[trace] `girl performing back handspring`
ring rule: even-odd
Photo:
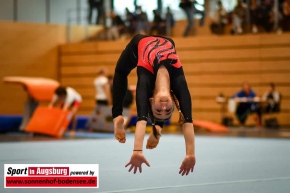
[[[153,127],[153,129],[148,138],[146,148],[151,149],[156,147],[160,139],[163,123],[171,117],[175,106],[179,113],[179,123],[182,127],[185,141],[186,155],[180,167],[179,172],[182,176],[192,172],[195,164],[194,137],[194,130],[192,122],[192,112],[191,97],[187,85],[182,66],[175,49],[175,45],[173,40],[169,38],[158,36],[147,36],[138,34],[133,37],[122,53],[117,63],[115,71],[113,86],[113,103],[112,112],[114,123],[114,130],[115,138],[121,143],[126,143],[126,133],[123,125],[124,121],[122,116],[123,102],[127,89],[129,72],[137,66],[137,72],[138,80],[136,90],[136,101],[138,120],[136,127],[133,153],[129,162],[126,167],[130,165],[129,172],[133,170],[135,174],[138,168],[140,173],[142,172],[142,163],[151,166],[144,156],[142,151],[147,121],[150,117]]]

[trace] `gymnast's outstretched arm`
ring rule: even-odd
[[[154,84],[154,76],[149,71],[142,67],[137,67],[138,80],[136,94],[137,111],[138,115],[138,121],[136,125],[135,137],[133,153],[130,160],[126,165],[126,167],[130,165],[129,173],[133,168],[134,170],[134,175],[136,172],[138,168],[140,173],[142,172],[142,164],[144,163],[148,166],[150,166],[149,162],[147,161],[142,152],[143,150],[143,145],[145,134],[148,117],[149,99],[152,95]]]
[[[185,141],[186,151],[186,155],[180,167],[179,175],[180,173],[183,177],[184,174],[188,176],[189,172],[193,172],[194,167],[196,162],[195,153],[194,137],[194,133],[193,124],[187,122],[182,125],[183,132]]]
[[[134,175],[137,171],[137,168],[141,174],[142,172],[142,164],[144,163],[149,167],[151,166],[144,156],[142,152],[143,150],[143,143],[145,135],[146,126],[147,122],[143,120],[141,120],[137,122],[136,126],[135,137],[134,148],[133,153],[130,160],[126,165],[125,167],[126,167],[130,165],[129,171],[130,173],[133,168],[134,170]]]
[[[172,80],[171,87],[172,89],[179,102],[181,113],[182,111],[185,121],[185,122],[182,126],[185,141],[186,151],[186,156],[181,164],[179,173],[183,176],[184,174],[187,175],[190,171],[193,172],[193,169],[196,161],[195,156],[194,130],[192,120],[192,108],[190,92],[189,92],[187,84],[182,68],[180,68],[177,72],[176,78]]]

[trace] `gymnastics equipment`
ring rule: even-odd
[[[211,132],[228,132],[229,130],[229,128],[228,128],[223,125],[216,123],[208,121],[196,120],[194,120],[193,123],[194,126],[199,127]]]
[[[41,102],[45,102],[50,101],[54,93],[55,89],[59,86],[59,82],[56,81],[51,79],[46,78],[34,77],[30,77],[12,76],[8,76],[3,78],[3,82],[6,83],[18,84],[24,86],[25,89],[28,93],[30,97],[37,101]]]
[[[57,108],[41,107],[41,106],[36,109],[36,110],[30,120],[26,128],[25,127],[25,132],[30,132],[47,135],[60,138],[61,137],[62,137],[68,126],[71,120],[72,116],[72,115],[69,111],[65,111],[61,109]]]

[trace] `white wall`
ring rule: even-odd
[[[35,22],[45,23],[47,19],[46,16],[46,2],[49,2],[49,17],[48,19],[49,23],[60,24],[67,24],[67,14],[68,10],[76,10],[78,3],[82,11],[80,15],[81,19],[81,24],[87,24],[87,4],[88,0],[17,0],[17,13],[18,21]],[[0,0],[0,20],[8,20],[13,21],[13,0]],[[176,20],[185,19],[185,15],[179,7],[179,0],[163,0],[163,10],[165,11],[166,7],[170,6],[172,10]],[[138,0],[138,4],[142,6],[144,11],[146,11],[150,20],[154,19],[153,18],[152,10],[157,8],[157,0]],[[123,15],[126,6],[132,11],[134,11],[133,0],[115,0],[115,8],[118,14]],[[77,24],[77,12],[71,12],[71,18],[74,20],[70,23]],[[96,10],[93,14],[93,23],[95,23],[96,15]],[[197,0],[199,2],[203,4],[204,0]],[[226,0],[229,1],[237,1],[235,0]]]
[[[76,0],[50,0],[50,23],[59,23],[66,24],[66,16],[69,10],[75,9],[77,8],[77,4]],[[71,17],[77,18],[76,12],[71,12]]]
[[[18,0],[17,9],[17,15],[18,21],[31,22],[45,23],[46,21],[46,9],[45,4],[46,4],[45,0]]]
[[[0,0],[0,19],[3,20],[13,20],[13,0]]]
[[[49,23],[58,24],[67,24],[67,14],[68,10],[75,10],[70,14],[73,19],[72,23],[75,24],[77,23],[77,15],[76,11],[78,2],[82,11],[80,15],[81,19],[81,24],[86,24],[87,20],[87,0],[17,0],[17,21],[34,22],[41,23],[45,23],[47,19],[46,17],[47,15],[46,11],[49,10],[49,17],[48,19]],[[13,4],[14,0],[0,0],[0,20],[4,20],[13,21],[14,17],[13,11],[14,7]],[[49,1],[49,6],[47,10],[46,6],[46,2]],[[92,18],[95,18],[94,14]]]

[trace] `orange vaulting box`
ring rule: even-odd
[[[59,86],[59,82],[56,81],[51,79],[38,77],[31,77],[11,76],[6,76],[8,77],[4,77],[3,80],[6,83],[10,83],[23,85],[26,89],[26,90],[32,98],[38,101],[51,101],[51,99],[54,93],[55,89]]]
[[[62,137],[70,122],[71,118],[71,113],[68,111],[64,111],[60,109],[56,108],[40,107],[38,107],[34,113],[27,126],[25,130],[27,132],[31,132],[48,135],[56,137]]]

